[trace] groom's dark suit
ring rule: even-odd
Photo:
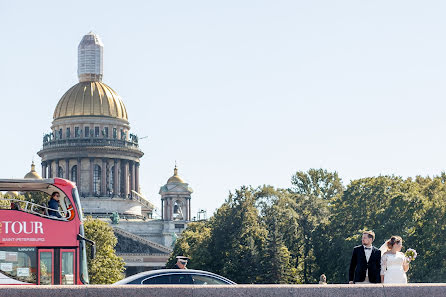
[[[381,251],[375,247],[372,247],[371,253],[368,263],[365,254],[364,246],[361,245],[354,248],[349,271],[349,281],[359,282],[363,282],[366,277],[366,272],[368,269],[368,278],[371,283],[380,283],[381,281],[380,275],[381,263]]]

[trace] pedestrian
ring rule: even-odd
[[[187,262],[189,258],[185,256],[178,256],[176,257],[177,261],[174,267],[174,269],[187,269],[186,264],[187,266]]]
[[[362,245],[357,246],[354,248],[350,264],[349,275],[349,284],[358,283],[380,283],[381,281],[380,273],[381,267],[381,251],[372,245],[375,238],[375,233],[372,231],[364,231],[362,235]]]

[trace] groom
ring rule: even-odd
[[[381,281],[380,275],[381,263],[381,251],[375,247],[372,246],[372,241],[373,243],[376,234],[372,231],[365,231],[362,235],[362,245],[354,247],[353,253],[350,264],[349,275],[349,284],[358,283],[380,283]]]

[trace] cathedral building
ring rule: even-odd
[[[42,178],[61,177],[75,182],[78,188],[84,213],[108,221],[112,213],[117,214],[122,218],[118,225],[112,225],[118,238],[117,252],[123,256],[127,266],[132,272],[164,266],[171,251],[177,235],[181,233],[191,219],[190,202],[192,190],[178,174],[178,170],[175,165],[174,174],[160,190],[162,203],[161,220],[151,219],[155,206],[140,193],[140,160],[144,155],[138,144],[138,136],[132,133],[126,108],[122,99],[112,88],[103,82],[103,43],[97,35],[91,32],[83,37],[78,47],[78,83],[71,87],[60,99],[55,108],[50,132],[44,135],[42,149],[37,153],[41,158]],[[35,175],[33,166],[30,175]]]
[[[42,178],[61,177],[76,182],[82,201],[85,213],[104,214],[115,212],[129,215],[142,216],[142,205],[136,199],[139,192],[139,175],[140,159],[143,155],[138,144],[138,137],[130,132],[130,127],[126,108],[120,96],[110,87],[102,82],[103,74],[103,44],[97,35],[90,33],[83,37],[78,48],[78,74],[79,82],[70,88],[59,101],[54,111],[51,132],[45,135],[43,139],[43,148],[37,153],[42,159]]]

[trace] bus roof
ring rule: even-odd
[[[0,179],[0,191],[44,191],[48,189],[52,186],[65,186],[69,185],[74,186],[73,182],[59,178],[49,178],[47,179]]]

